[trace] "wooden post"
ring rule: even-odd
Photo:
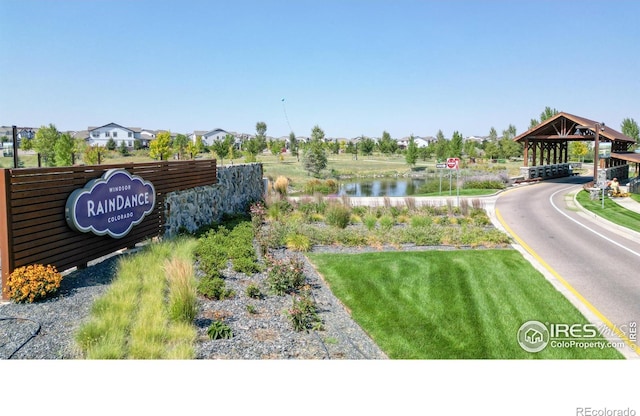
[[[11,215],[10,198],[10,181],[11,175],[9,169],[0,169],[0,229],[7,231],[0,234],[0,260],[2,293],[0,295],[0,299],[7,299],[4,289],[6,286],[9,275],[13,271],[15,264],[13,257],[11,240],[12,241]]]
[[[18,148],[17,131],[17,127],[14,125],[12,128],[13,151],[13,156],[14,168],[18,168],[19,163],[18,158]]]

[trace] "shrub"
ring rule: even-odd
[[[288,249],[295,251],[306,252],[311,249],[311,243],[310,239],[305,235],[297,233],[288,236],[286,240],[286,244]]]
[[[278,295],[282,295],[288,292],[293,291],[301,287],[304,282],[305,278],[303,271],[304,264],[299,258],[287,258],[282,260],[272,259],[268,260],[269,264],[267,276],[267,282],[272,293]]]
[[[306,290],[299,296],[292,296],[292,307],[287,310],[286,314],[289,318],[295,331],[300,331],[312,329],[322,329],[322,323],[317,313],[317,307],[308,290]]]
[[[11,299],[17,302],[27,302],[31,303],[37,300],[44,299],[49,295],[57,291],[62,280],[62,275],[58,273],[55,267],[50,265],[46,266],[39,264],[16,268],[9,276],[7,280],[7,287],[3,290]]]
[[[199,239],[198,245],[195,251],[196,258],[199,260],[199,268],[207,275],[213,277],[219,277],[220,271],[226,268],[228,259],[227,246],[229,231],[223,225],[216,230],[211,230]]]
[[[253,228],[256,230],[263,224],[266,213],[266,209],[262,201],[258,201],[250,205],[250,214]]]
[[[260,271],[260,268],[258,264],[253,258],[247,257],[241,257],[239,258],[232,259],[232,266],[234,271],[246,274],[251,275]]]
[[[214,320],[208,328],[207,333],[210,339],[214,340],[221,339],[230,339],[234,336],[232,330],[225,322],[218,320]]]
[[[226,299],[231,298],[235,295],[234,291],[226,288],[226,284],[223,278],[217,277],[203,277],[198,284],[197,290],[199,294],[200,294],[208,299],[217,300],[222,300]]]
[[[252,283],[246,287],[246,288],[245,292],[248,297],[255,299],[260,299],[262,296],[260,289],[256,284]]]
[[[348,225],[350,220],[351,212],[350,208],[344,206],[341,204],[336,203],[330,204],[326,211],[325,216],[325,220],[329,225],[334,226],[340,228],[344,228]]]

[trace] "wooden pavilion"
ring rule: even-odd
[[[599,182],[616,177],[620,180],[626,180],[629,176],[629,161],[636,164],[636,176],[640,159],[640,153],[634,153],[629,150],[635,145],[635,140],[609,127],[602,123],[563,112],[561,112],[512,139],[524,145],[524,166],[521,170],[525,179],[561,177],[568,176],[573,172],[569,161],[569,141],[593,141],[595,153],[594,162],[594,181]]]

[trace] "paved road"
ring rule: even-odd
[[[573,196],[588,179],[579,177],[548,181],[511,190],[500,195],[495,202],[496,214],[502,221],[507,231],[511,231],[535,261],[543,265],[546,275],[556,282],[556,287],[565,292],[587,317],[607,320],[627,334],[631,321],[640,326],[640,234],[626,231],[592,215],[587,214],[575,206]],[[631,352],[631,356],[640,357],[640,349],[636,348],[636,355]]]

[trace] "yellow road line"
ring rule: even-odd
[[[608,319],[563,278],[549,265],[529,246],[518,236],[513,231],[506,223],[496,207],[495,212],[497,218],[510,235],[531,255],[546,269],[572,293],[611,330],[631,348],[636,354],[640,355],[640,347],[631,340],[615,325]]]

